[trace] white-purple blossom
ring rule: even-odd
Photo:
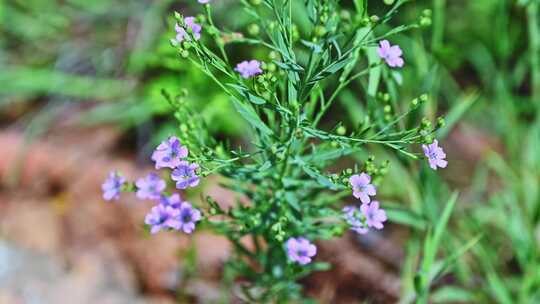
[[[171,174],[171,178],[176,182],[176,188],[181,189],[186,189],[189,187],[194,187],[198,185],[200,180],[199,176],[197,176],[196,171],[199,167],[199,165],[195,163],[191,163],[191,164],[187,161],[181,161],[177,167],[173,170]]]
[[[370,200],[370,196],[376,195],[376,187],[371,184],[371,177],[367,174],[362,172],[360,175],[353,175],[349,178],[349,182],[352,188],[354,197],[360,199],[362,203],[369,203],[371,199]]]
[[[368,227],[372,227],[379,230],[383,228],[383,222],[387,221],[387,216],[384,210],[379,208],[379,201],[374,201],[369,204],[362,204],[360,208],[362,213],[365,218],[366,223]]]
[[[438,146],[438,142],[439,141],[435,140],[431,144],[427,145],[422,145],[422,148],[425,155],[428,159],[429,164],[430,166],[433,170],[437,170],[437,167],[444,168],[446,167],[448,163],[445,159],[446,155],[444,151],[441,147]]]
[[[288,239],[286,243],[287,255],[291,261],[295,262],[301,265],[305,265],[311,262],[313,257],[317,254],[317,249],[315,245],[305,238],[300,237],[298,238],[292,238]]]
[[[145,218],[145,224],[150,225],[151,229],[150,230],[151,234],[155,234],[161,230],[170,228],[174,229],[179,225],[178,221],[178,217],[180,213],[179,209],[170,206],[166,206],[159,204],[151,208],[151,212],[147,214]]]
[[[135,184],[137,188],[136,196],[140,199],[147,199],[156,200],[161,198],[161,192],[165,189],[166,185],[165,181],[161,179],[158,175],[154,173],[149,173],[146,177],[138,179]]]
[[[238,72],[242,77],[246,79],[260,74],[263,72],[261,68],[261,64],[259,61],[255,60],[252,60],[248,61],[244,61],[240,63],[236,66],[234,70]]]
[[[198,2],[202,4],[206,4],[211,2],[211,0],[198,0]]]
[[[200,211],[192,207],[191,203],[186,202],[182,202],[178,208],[179,213],[176,217],[176,221],[174,222],[174,226],[170,227],[176,230],[181,230],[185,233],[190,234],[195,230],[195,226],[196,222],[201,220],[201,215]]]
[[[379,47],[377,48],[377,52],[380,58],[384,59],[388,65],[388,66],[393,67],[402,67],[404,64],[404,60],[400,57],[402,56],[402,52],[401,48],[397,45],[391,46],[388,40],[383,40],[379,42]]]
[[[201,36],[202,25],[195,23],[195,17],[189,16],[191,17],[185,17],[184,19],[184,23],[187,28],[191,30],[191,35],[196,39],[194,40],[199,40]],[[175,40],[179,43],[185,40],[191,40],[190,36],[184,27],[180,26],[177,22],[175,25],[175,30],[177,34]]]
[[[366,234],[369,230],[366,223],[365,222],[365,218],[362,213],[357,207],[353,206],[347,206],[342,209],[343,215],[343,217],[350,226],[350,229],[360,234]]]
[[[162,142],[154,151],[151,158],[155,163],[155,168],[158,169],[166,167],[173,169],[179,165],[182,159],[188,156],[188,149],[184,146],[182,146],[180,140],[174,136],[170,136],[167,140]]]
[[[126,182],[125,178],[118,174],[118,173],[114,171],[110,172],[107,178],[103,184],[102,183],[103,198],[108,201],[113,200],[118,200],[121,192],[121,188]]]

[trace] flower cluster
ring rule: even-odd
[[[201,212],[193,207],[189,202],[183,201],[177,192],[168,196],[164,193],[167,186],[166,181],[159,177],[156,173],[153,172],[142,178],[137,179],[133,187],[137,197],[142,200],[153,200],[158,202],[145,217],[145,223],[151,227],[149,231],[153,234],[165,229],[180,230],[188,234],[194,231],[196,222],[201,220]],[[154,151],[151,158],[155,163],[155,169],[167,168],[172,169],[170,178],[175,181],[177,189],[185,189],[189,187],[196,187],[199,183],[199,177],[196,173],[198,165],[185,160],[189,153],[187,148],[181,145],[179,138],[172,136],[161,143]],[[126,179],[116,172],[111,172],[102,186],[103,194],[103,198],[106,200],[118,199],[126,184]]]
[[[343,217],[350,226],[352,230],[360,234],[366,234],[369,230],[369,228],[374,228],[379,230],[383,228],[383,224],[387,219],[386,212],[382,209],[379,208],[379,201],[372,201],[370,197],[376,195],[376,187],[371,182],[371,176],[363,172],[361,174],[352,175],[349,180],[350,185],[352,189],[354,197],[360,199],[361,203],[361,207],[351,206],[347,206],[342,209]]]
[[[185,26],[182,26],[177,23],[175,25],[176,36],[175,39],[176,43],[179,43],[185,40],[190,40],[190,33],[194,38],[195,40],[199,40],[201,36],[202,25],[195,23],[195,17],[190,16],[183,19]]]

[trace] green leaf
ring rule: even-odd
[[[257,129],[263,134],[269,136],[273,135],[273,131],[267,126],[261,120],[257,114],[251,106],[243,103],[239,101],[233,97],[232,101],[236,109],[240,115],[250,123],[253,127]]]

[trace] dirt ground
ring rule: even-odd
[[[22,132],[8,129],[0,132],[0,173],[3,182],[0,191],[0,303],[174,303],[176,298],[179,302],[207,303],[219,300],[221,268],[231,251],[227,241],[204,231],[199,231],[192,236],[170,233],[160,233],[152,237],[145,234],[142,225],[144,216],[151,206],[151,202],[141,202],[128,193],[117,202],[111,203],[102,200],[100,186],[109,171],[115,167],[132,179],[152,170],[150,164],[137,167],[134,154],[114,154],[122,140],[121,133],[112,127],[76,128],[69,127],[50,131],[38,140],[28,141]],[[349,233],[343,238],[320,243],[320,259],[332,263],[333,267],[330,271],[315,274],[304,281],[307,293],[322,303],[351,303],[365,298],[374,303],[395,303],[400,293],[399,269],[404,253],[402,244],[407,232],[400,228],[390,225],[382,234],[370,234],[360,239]],[[191,246],[195,246],[198,258],[195,276],[184,276],[181,254]],[[231,201],[233,196],[210,179],[206,184],[204,192]],[[179,289],[182,297],[178,299],[174,291]]]

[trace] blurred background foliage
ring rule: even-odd
[[[395,110],[406,109],[411,99],[426,91],[431,97],[422,114],[432,118],[445,113],[447,126],[439,131],[440,142],[448,151],[450,163],[448,170],[433,172],[425,165],[413,164],[379,150],[376,158],[392,160],[391,172],[380,187],[392,221],[410,227],[404,244],[407,254],[402,264],[402,303],[408,303],[427,292],[433,303],[456,302],[483,303],[540,303],[540,225],[540,31],[538,1],[490,0],[419,0],[408,3],[390,23],[394,26],[414,22],[429,9],[429,26],[392,37],[392,42],[400,44],[404,52],[406,67],[393,76],[400,87],[387,86]],[[150,146],[176,128],[167,103],[160,93],[163,88],[176,93],[187,89],[190,102],[202,113],[216,136],[239,138],[243,135],[243,123],[237,117],[226,96],[201,72],[180,59],[168,42],[173,35],[171,14],[175,9],[187,15],[198,13],[197,6],[187,1],[81,0],[0,0],[0,121],[2,125],[24,128],[31,138],[46,132],[48,125],[68,112],[77,124],[114,124],[125,129],[126,138],[137,138],[134,143],[139,153],[147,153]],[[238,12],[239,6],[235,1],[215,0],[216,22],[233,31],[244,31],[249,19]],[[356,124],[362,109],[357,93],[350,90],[342,92],[333,120],[348,119],[350,124]],[[263,61],[268,54],[258,49],[241,50],[229,44],[234,60],[240,60],[247,51]],[[382,1],[369,1],[371,15],[381,13],[387,8]],[[358,83],[358,90],[365,90],[365,84]]]

